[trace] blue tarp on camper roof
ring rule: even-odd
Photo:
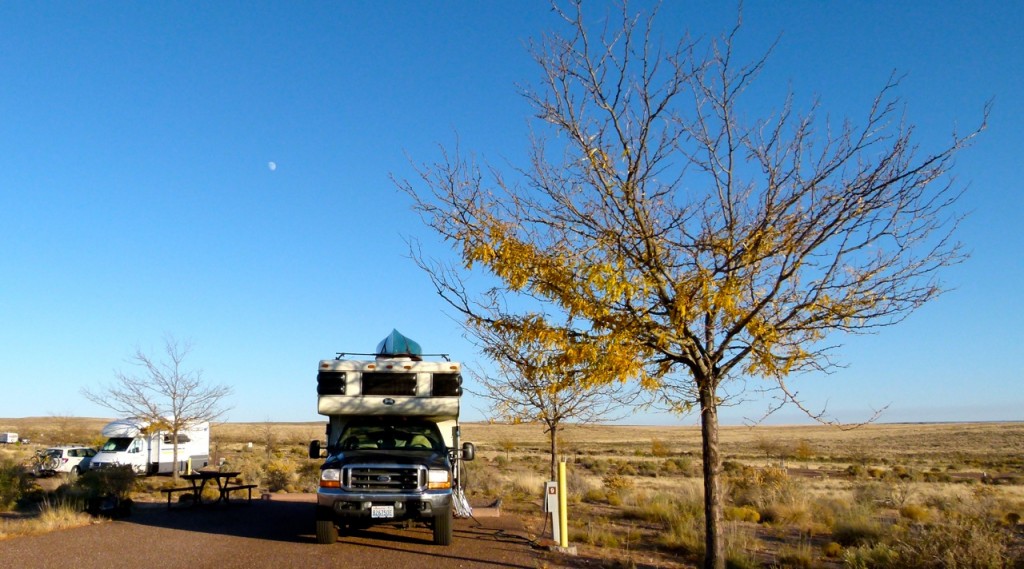
[[[376,355],[381,356],[422,356],[422,349],[419,344],[403,335],[394,328],[392,332],[379,343],[376,349]]]

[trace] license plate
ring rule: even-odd
[[[385,506],[371,506],[371,518],[394,518],[394,506],[390,505]]]

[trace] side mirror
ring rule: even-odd
[[[317,459],[321,458],[321,448],[319,440],[312,440],[309,445],[309,457],[312,459]]]
[[[475,456],[475,448],[474,444],[470,442],[467,442],[462,444],[462,459],[468,461],[474,460]]]

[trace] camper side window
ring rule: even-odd
[[[179,434],[177,438],[178,444],[186,443],[190,441],[189,436],[184,434]],[[165,434],[163,437],[163,444],[173,444],[173,438],[171,434]]]

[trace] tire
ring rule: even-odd
[[[81,473],[79,467],[77,466],[73,466],[75,467],[72,467],[69,473],[71,478],[74,479],[78,477]]]
[[[453,533],[453,519],[451,510],[444,510],[444,511],[434,515],[433,524],[433,544],[441,546],[446,546],[451,545]]]
[[[333,516],[329,509],[318,508],[316,515],[316,539],[317,543],[327,545],[336,543],[339,535],[338,529],[334,522]]]
[[[338,531],[332,520],[316,520],[316,537],[317,543],[327,545],[336,543],[338,536]]]

